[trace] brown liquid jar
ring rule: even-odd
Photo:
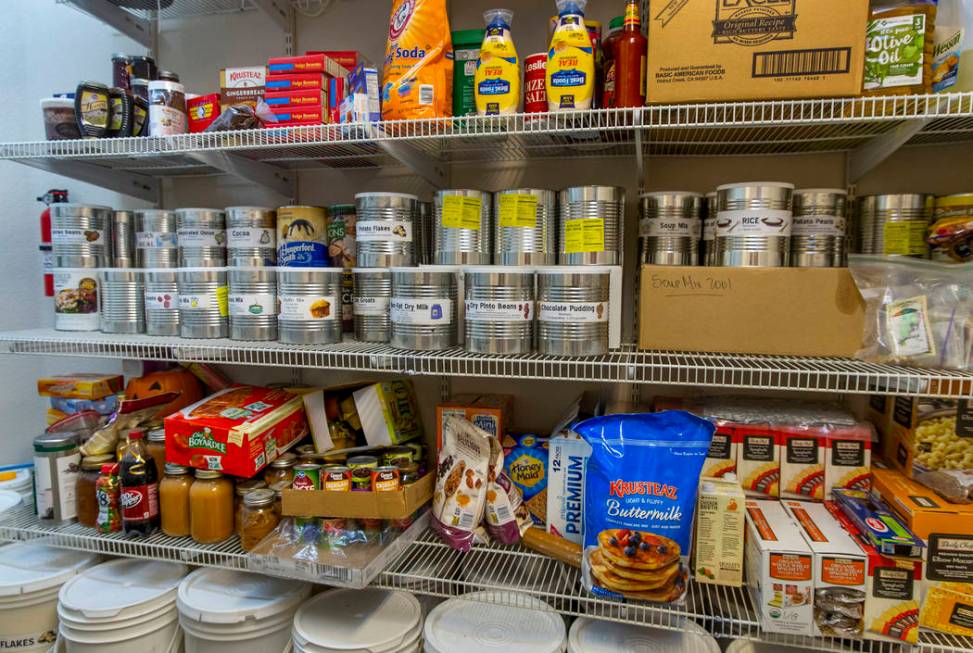
[[[87,456],[81,460],[81,470],[77,477],[76,484],[76,494],[77,520],[79,524],[93,528],[97,526],[97,519],[99,510],[95,485],[99,477],[102,465],[114,463],[114,457],[110,455]]]
[[[158,428],[147,431],[146,447],[157,469],[159,479],[164,478],[165,472],[165,433],[164,428]]]
[[[277,482],[285,481],[289,484],[293,479],[294,467],[297,463],[297,456],[292,453],[288,452],[283,454],[273,461],[269,465],[264,472],[264,481],[268,487],[273,487]]]
[[[240,480],[236,482],[235,490],[234,517],[234,530],[240,536],[242,520],[241,521],[244,504],[244,499],[246,494],[254,490],[266,488],[266,483],[261,479],[250,479],[246,480]]]
[[[173,464],[165,464],[165,476],[161,482],[159,490],[160,504],[161,528],[164,534],[174,537],[184,537],[190,535],[190,490],[193,483],[193,477],[189,468]]]
[[[245,551],[249,551],[256,547],[277,525],[279,521],[279,516],[275,506],[276,493],[269,489],[257,489],[249,492],[244,499],[243,505],[241,531],[241,548]]]
[[[190,534],[193,540],[201,544],[217,543],[234,535],[234,488],[233,481],[225,477],[219,471],[203,470],[195,470],[195,479],[190,490]]]

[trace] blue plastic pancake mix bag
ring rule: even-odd
[[[588,419],[573,428],[593,447],[585,472],[583,581],[587,589],[600,596],[621,600],[627,599],[671,603],[681,602],[685,597],[698,482],[715,428],[711,422],[682,411],[669,411],[655,414],[612,415]]]

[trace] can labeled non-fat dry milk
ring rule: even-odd
[[[392,268],[393,289],[390,303],[391,345],[398,348],[422,351],[433,351],[454,347],[457,341],[457,290],[456,269],[445,266],[429,266],[420,268]]]

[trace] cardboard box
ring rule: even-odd
[[[124,380],[122,375],[109,375],[93,373],[78,373],[80,374],[61,375],[46,377],[42,377],[37,380],[37,391],[39,396],[79,399],[97,400],[122,391],[124,387]]]
[[[352,393],[366,441],[370,447],[392,446],[423,437],[423,430],[414,388],[410,380],[394,380],[368,385]]]
[[[920,613],[920,626],[955,635],[973,636],[973,536],[936,534],[930,536],[926,569],[922,584],[922,597]],[[973,520],[967,517],[968,523]]]
[[[852,96],[861,94],[863,84],[866,26],[869,5],[868,0],[815,0],[811,3],[792,0],[650,0],[648,39],[647,97],[649,102],[674,102]]]
[[[735,433],[739,441],[736,471],[739,482],[748,496],[765,497],[778,497],[780,493],[780,446],[779,433],[764,425],[741,424],[736,426]]]
[[[954,535],[973,536],[973,504],[956,504],[948,502],[927,487],[906,477],[899,471],[874,468],[872,479],[872,495],[881,498],[904,523],[920,538],[929,539],[935,533]]]
[[[973,468],[973,408],[968,400],[917,398],[899,396],[893,399],[883,440],[883,456],[910,478],[921,472],[939,469],[956,469]]]
[[[880,498],[858,490],[837,489],[833,491],[834,503],[840,507],[842,512],[861,534],[864,541],[875,548],[880,554],[904,558],[922,559],[925,545],[889,508]]]
[[[329,57],[322,53],[310,54],[299,56],[270,58],[268,62],[267,71],[268,76],[273,76],[312,73],[322,73],[332,77],[343,77],[348,74],[348,70]]]
[[[225,68],[220,70],[220,103],[222,109],[235,104],[247,104],[254,106],[263,95],[265,86],[266,70],[264,66],[253,66],[249,67]]]
[[[278,75],[266,78],[265,87],[265,91],[276,92],[280,92],[303,89],[309,89],[324,90],[326,87],[326,79],[324,75],[319,73],[310,73],[308,74],[296,74]]]
[[[863,630],[862,618],[855,619],[842,614],[843,629],[834,629],[825,620],[835,613],[834,605],[848,608],[860,602],[863,614],[864,609],[867,569],[867,555],[852,537],[832,515],[823,504],[803,501],[783,500],[782,505],[789,515],[800,528],[804,538],[814,555],[814,594],[815,616],[813,626],[815,635],[840,637],[859,636]],[[861,596],[861,602],[847,600],[852,595]]]
[[[221,111],[220,94],[209,94],[187,100],[187,106],[189,130],[190,133],[202,132],[220,115]]]
[[[437,433],[437,448],[442,447],[442,440],[445,417],[454,416],[464,418],[493,436],[502,438],[510,427],[513,417],[513,411],[514,399],[512,395],[492,394],[460,394],[445,402],[440,403],[436,409]]]
[[[328,106],[328,95],[321,90],[315,89],[301,89],[281,92],[265,92],[264,97],[264,101],[273,109],[292,109],[296,108]]]
[[[195,468],[217,470],[234,476],[251,477],[308,434],[309,430],[301,398],[283,390],[248,386],[235,386],[215,393],[165,418],[166,462]]]
[[[547,515],[546,531],[580,545],[583,539],[584,490],[585,467],[592,450],[589,444],[575,433],[567,433],[551,438],[548,444]]]
[[[415,482],[395,492],[353,492],[282,490],[282,514],[289,516],[309,517],[313,516],[376,519],[406,519],[431,500],[435,484],[435,474],[428,473]]]
[[[721,478],[729,474],[736,474],[740,439],[740,434],[732,424],[719,419],[716,424],[716,430],[713,436],[702,471],[701,476],[707,478]]]
[[[281,123],[293,124],[294,123],[325,124],[328,118],[328,112],[326,104],[316,106],[306,106],[291,108],[271,108],[272,113],[276,116]]]
[[[779,501],[765,500],[746,500],[747,543],[746,558],[747,584],[754,604],[761,617],[761,625],[764,632],[800,635],[813,635],[813,606],[814,556],[796,524],[790,519]]]
[[[782,426],[775,428],[778,432],[780,450],[779,454],[780,466],[780,497],[785,498],[798,499],[802,498],[822,500],[824,496],[825,479],[824,442],[819,429]]]
[[[667,266],[643,266],[641,273],[639,345],[641,349],[710,352],[850,357],[861,349],[864,327],[864,303],[849,271],[843,268],[711,268]]]
[[[863,422],[853,427],[832,429],[825,440],[825,499],[831,500],[833,489],[852,489],[870,491],[872,478],[871,455],[873,433],[869,423]]]
[[[361,62],[362,58],[360,53],[356,51],[316,51],[308,50],[305,55],[312,55],[323,54],[339,65],[347,71],[351,71]]]
[[[743,585],[744,565],[745,496],[736,479],[702,478],[699,484],[695,539],[693,551],[695,578],[697,582],[739,587]]]

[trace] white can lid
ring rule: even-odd
[[[573,653],[639,653],[645,651],[656,653],[720,653],[720,647],[714,638],[703,628],[691,620],[684,620],[682,630],[666,630],[626,623],[621,623],[590,619],[582,617],[577,619],[571,627],[569,638],[569,650]]]
[[[564,650],[566,634],[563,618],[542,601],[524,594],[502,591],[490,591],[470,594],[444,602],[435,608],[427,617],[424,630],[427,651],[431,649],[435,653],[452,653],[458,651],[465,653],[557,653]]]
[[[763,181],[756,181],[752,182],[744,182],[725,184],[717,187],[717,191],[727,190],[736,188],[758,186],[782,188],[793,190],[796,186],[794,184],[785,182]]]
[[[122,559],[105,563],[91,568],[67,582],[61,589],[59,596],[60,608],[79,613],[86,619],[113,619],[125,612],[127,616],[137,616],[174,603],[178,586],[188,572],[188,567],[182,564],[138,559]]]
[[[396,197],[415,200],[415,201],[419,201],[418,196],[406,193],[390,192],[364,192],[355,194],[355,199],[374,197]]]
[[[293,609],[310,594],[310,586],[305,583],[241,571],[209,568],[197,570],[182,580],[178,588],[177,603],[180,614],[196,621],[206,623],[235,624],[247,621],[262,620]]]
[[[9,544],[0,548],[0,596],[14,596],[28,594],[60,586],[86,568],[96,563],[98,559],[97,554],[56,548],[28,542]]]
[[[363,590],[340,589],[322,593],[304,603],[295,615],[293,628],[295,643],[310,643],[326,649],[373,649],[393,651],[408,643],[417,635],[422,615],[421,607],[417,599],[407,592],[368,588]]]

